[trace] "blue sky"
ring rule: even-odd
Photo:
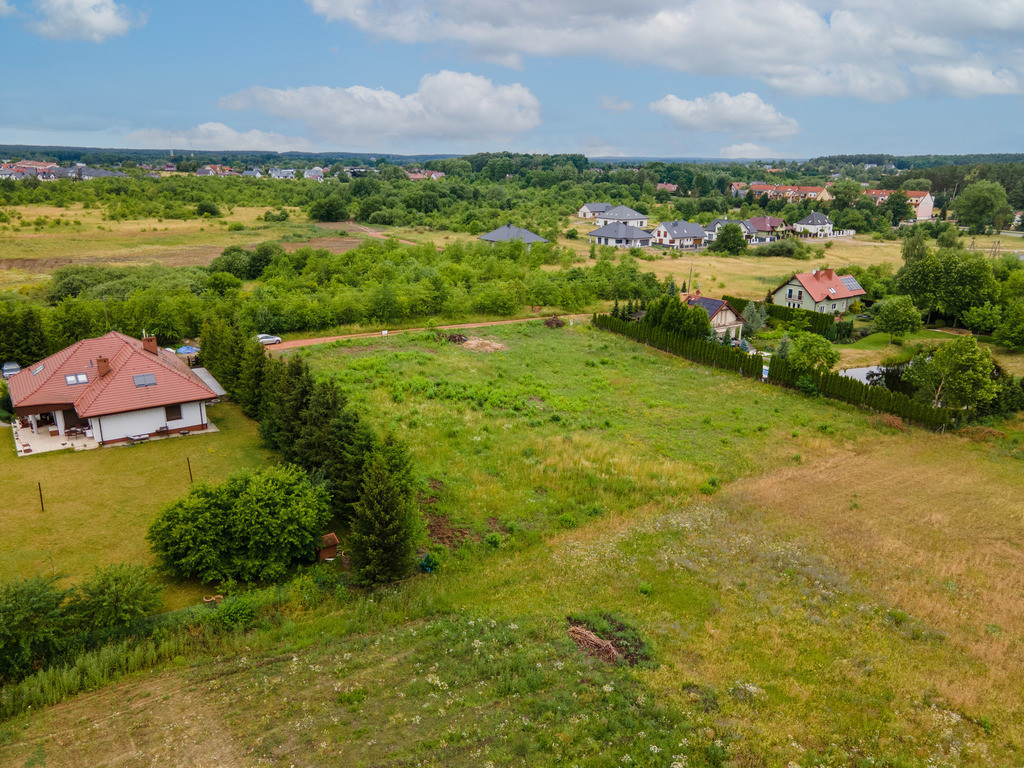
[[[506,0],[500,4],[466,0],[288,0],[273,3],[107,0],[0,0],[0,104],[0,143],[195,149],[347,150],[412,154],[490,151],[582,152],[592,156],[807,157],[832,153],[883,152],[898,154],[1018,152],[1024,130],[1024,0],[634,0],[630,4],[605,0]]]

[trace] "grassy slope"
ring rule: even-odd
[[[242,468],[258,466],[270,460],[270,454],[259,447],[254,423],[242,416],[236,406],[223,404],[209,408],[211,420],[220,431],[213,434],[163,440],[132,447],[116,447],[80,452],[57,452],[17,458],[10,428],[0,429],[0,474],[3,478],[3,513],[0,517],[0,571],[6,576],[26,576],[53,568],[74,582],[89,576],[94,566],[120,562],[150,561],[149,547],[143,536],[159,508],[187,492],[189,480],[186,457],[190,459],[195,480],[217,481]],[[164,595],[169,607],[175,608],[197,601],[200,590],[196,586],[174,585]],[[37,482],[41,481],[46,511],[40,512]]]
[[[736,766],[891,764],[904,766],[1016,764],[1024,757],[1021,660],[1019,463],[990,446],[948,436],[881,430],[863,413],[722,375],[580,327],[554,331],[531,325],[487,332],[509,350],[487,354],[410,337],[314,350],[315,367],[356,387],[379,421],[392,424],[412,442],[423,476],[438,481],[433,512],[449,515],[469,535],[447,568],[368,599],[352,597],[342,609],[314,609],[184,670],[157,672],[39,713],[5,750],[11,763],[129,765],[159,753],[165,764],[318,765],[329,759],[365,765],[564,765],[669,765],[678,753],[691,765],[720,765],[720,743]],[[653,643],[657,663],[647,669],[604,668],[579,657],[564,635],[566,613],[598,607],[628,616]],[[737,480],[710,498],[692,492],[710,474]],[[503,535],[497,551],[473,537],[494,529]],[[559,531],[567,512],[584,525]],[[102,719],[111,726],[98,732],[80,725]]]

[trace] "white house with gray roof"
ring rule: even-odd
[[[602,245],[609,245],[620,248],[645,247],[651,245],[651,232],[620,222],[612,222],[593,231],[588,234],[591,243]]]
[[[751,240],[757,233],[753,226],[747,220],[737,220],[721,219],[715,218],[705,229],[707,242],[713,242],[717,237],[722,226],[729,224],[733,224],[739,226],[746,240]]]
[[[605,212],[611,209],[612,207],[610,203],[604,203],[599,202],[595,203],[587,203],[582,206],[577,213],[578,218],[593,218],[599,213]]]
[[[822,238],[833,236],[833,222],[826,216],[818,212],[813,212],[793,225],[795,231],[805,236],[810,236]]]
[[[706,238],[706,233],[703,227],[697,223],[693,223],[683,220],[678,220],[667,222],[662,222],[651,234],[653,243],[670,249],[691,248],[698,248],[704,245]]]
[[[648,217],[624,205],[620,205],[603,212],[595,214],[594,218],[598,225],[603,226],[614,223],[621,223],[640,228],[646,227],[648,223]]]

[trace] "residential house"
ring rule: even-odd
[[[934,200],[929,192],[904,190],[907,199],[914,211],[914,218],[919,221],[932,219],[934,207]],[[895,190],[873,189],[866,189],[863,193],[875,202],[876,207],[886,202]]]
[[[8,380],[11,398],[16,415],[27,420],[33,433],[45,430],[64,436],[71,430],[103,445],[171,433],[207,429],[206,403],[216,396],[214,390],[172,352],[159,348],[154,336],[139,340],[112,330],[103,336],[80,341],[26,368]]]
[[[834,230],[833,222],[826,216],[818,212],[813,212],[793,225],[795,231],[806,236],[818,237],[820,238],[833,236]]]
[[[303,175],[305,179],[315,180],[321,183],[324,179],[324,169],[318,166],[313,166],[315,167],[305,170]]]
[[[635,227],[642,228],[647,226],[648,221],[648,217],[624,205],[620,205],[602,212],[596,213],[594,217],[597,224],[602,226],[614,223],[623,223]]]
[[[789,225],[781,218],[770,216],[764,216],[760,217],[752,217],[746,221],[755,231],[752,242],[769,242],[789,235],[793,233],[793,227]]]
[[[269,169],[269,176],[274,179],[295,179],[295,169],[281,169],[276,167]]]
[[[748,242],[756,237],[757,232],[748,220],[737,220],[721,219],[715,218],[705,229],[707,242],[713,242],[717,237],[720,231],[721,227],[727,224],[733,224],[739,226],[742,232],[744,237]]]
[[[537,242],[546,243],[550,241],[526,229],[514,226],[509,223],[502,227],[480,236],[479,239],[492,244],[500,242],[510,242],[516,240],[523,242],[529,250],[532,244]]]
[[[745,196],[748,186],[746,182],[733,182],[730,186],[730,195],[734,198]]]
[[[588,234],[591,243],[595,243],[599,245],[610,245],[621,248],[640,247],[648,247],[651,243],[651,233],[637,227],[621,222],[616,221],[594,230]]]
[[[745,322],[744,318],[726,300],[703,297],[698,289],[694,294],[683,294],[680,300],[692,307],[700,307],[706,311],[710,320],[713,331],[720,339],[728,330],[732,339],[741,339],[743,326]]]
[[[651,232],[651,237],[654,244],[663,246],[672,249],[688,248],[693,249],[704,245],[707,237],[704,228],[697,223],[693,223],[682,220],[663,222]]]
[[[658,183],[656,186],[656,190],[663,190],[673,194],[677,192],[678,188],[678,185],[669,183]]]
[[[262,178],[262,171],[258,168],[252,168],[241,173],[242,177],[253,178]]]
[[[610,203],[599,203],[587,203],[582,206],[577,213],[578,218],[595,218],[597,214],[606,212],[612,208]]]
[[[766,194],[769,200],[781,199],[787,202],[799,202],[807,200],[814,201],[828,201],[833,198],[826,187],[783,185],[772,185],[764,183],[751,183],[748,188],[756,195]]]
[[[853,302],[867,293],[851,275],[839,276],[831,269],[823,269],[805,273],[796,274],[772,292],[772,299],[774,304],[824,313],[844,313]]]
[[[172,162],[169,162],[164,165],[163,170],[165,172],[177,172],[177,168],[176,164]]]

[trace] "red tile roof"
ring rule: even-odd
[[[797,279],[808,292],[815,303],[828,299],[842,299],[866,295],[864,288],[854,289],[847,287],[842,278],[851,276],[838,276],[832,269],[814,270],[810,273],[797,273],[791,279]]]
[[[112,331],[99,338],[82,340],[21,371],[9,380],[12,402],[18,413],[29,413],[73,407],[80,417],[84,418],[209,399],[216,396],[205,383],[172,353],[158,348],[156,354],[144,350],[142,341]],[[134,376],[139,374],[152,374],[156,383],[152,386],[136,387]],[[109,372],[100,378],[96,360],[102,357],[109,361]],[[84,375],[87,382],[68,384],[65,376]]]

